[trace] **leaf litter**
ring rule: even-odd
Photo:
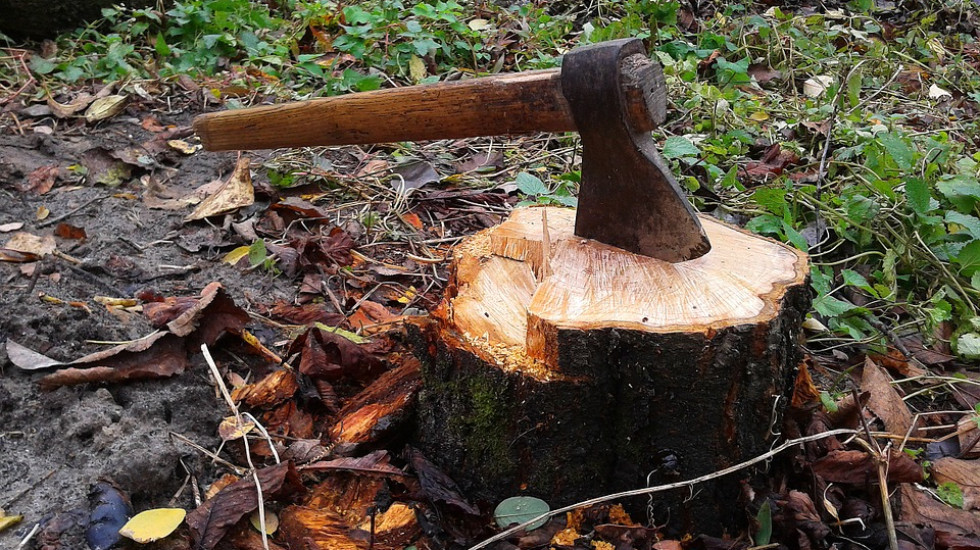
[[[200,394],[185,403],[175,398],[142,420],[119,421],[120,410],[137,416],[133,395],[149,396],[171,383],[189,389],[201,364],[196,346],[215,345],[236,395],[270,433],[284,463],[259,467],[260,483],[282,523],[270,547],[404,548],[468,544],[488,535],[489,503],[470,503],[456,484],[399,436],[411,430],[411,405],[419,388],[418,366],[400,346],[398,327],[411,304],[434,305],[440,289],[438,273],[409,257],[442,258],[453,239],[496,222],[516,198],[502,188],[469,189],[439,175],[504,169],[502,157],[464,150],[451,170],[418,146],[418,171],[401,174],[413,197],[400,205],[392,180],[379,178],[397,164],[382,157],[347,167],[339,156],[328,171],[308,170],[324,184],[315,194],[266,193],[267,180],[245,186],[245,172],[222,159],[173,142],[181,133],[162,130],[188,124],[178,113],[136,123],[122,121],[121,111],[147,109],[141,99],[107,87],[98,99],[82,91],[66,104],[47,99],[46,111],[21,111],[29,128],[47,115],[65,120],[90,107],[90,120],[142,136],[127,143],[85,136],[81,145],[61,137],[69,121],[43,126],[59,146],[44,165],[25,163],[18,181],[37,196],[26,199],[29,209],[4,204],[0,212],[45,241],[38,250],[5,249],[2,260],[31,264],[36,278],[4,265],[8,291],[2,299],[16,318],[0,325],[5,357],[18,366],[61,369],[52,374],[5,373],[0,387],[8,433],[29,429],[34,421],[21,411],[51,396],[54,411],[92,410],[105,414],[45,436],[94,445],[124,458],[133,454],[110,446],[109,439],[147,432],[139,423],[162,422],[201,407],[199,440],[216,449],[219,420],[227,416]],[[787,437],[842,427],[862,432],[885,449],[833,437],[803,445],[760,486],[746,486],[746,503],[752,519],[768,517],[773,539],[801,549],[856,541],[879,548],[887,514],[880,494],[888,483],[903,547],[977,548],[974,462],[951,456],[934,458],[929,472],[936,482],[959,487],[963,509],[954,509],[924,477],[922,453],[936,452],[936,443],[955,444],[954,456],[976,447],[976,381],[951,354],[902,335],[895,338],[909,353],[892,349],[887,360],[813,350],[809,371],[828,395],[802,377],[784,427]],[[251,523],[258,504],[252,478],[226,479],[206,459],[170,476],[164,492],[133,481],[131,458],[97,469],[121,477],[130,493],[143,502],[172,498],[184,475],[216,490],[198,507],[187,489],[179,494],[195,519],[174,535],[187,546],[253,548],[262,545]],[[654,526],[638,526],[626,512],[601,504],[549,520],[541,529],[508,539],[516,547],[748,548],[751,541],[700,536],[674,540]],[[747,186],[764,184],[803,163],[796,153],[776,145],[754,147],[740,174]],[[60,216],[92,197],[107,197],[98,212],[77,212],[71,220],[87,239],[42,232],[33,216],[39,205]],[[57,545],[73,531],[102,523],[77,519],[78,504],[45,520],[36,540]],[[19,482],[11,491],[27,491],[11,503],[30,510],[29,522],[38,522],[57,497]],[[243,245],[249,249],[247,265],[209,265],[200,272],[173,270],[203,257],[214,260]],[[107,194],[101,186],[112,186],[152,203],[155,196],[174,211],[133,215],[133,200]],[[233,177],[205,190],[215,207],[189,213],[195,188],[230,169]],[[95,300],[96,290],[107,284],[122,285],[119,297],[141,298],[136,306],[110,306]],[[37,291],[97,305],[88,311],[57,309]],[[758,63],[746,70],[759,84],[774,85],[783,76]],[[13,476],[40,479],[19,454],[3,467]],[[268,348],[282,352],[278,360],[242,340],[246,324]],[[966,412],[945,413],[930,400],[944,392]],[[222,455],[239,464],[246,452],[236,436]],[[410,252],[378,244],[414,233]],[[204,235],[192,246],[178,250],[173,243],[182,232]],[[908,159],[899,140],[883,140],[897,163]],[[272,462],[269,445],[253,439],[252,453]],[[117,346],[94,354],[85,340],[111,341]],[[353,343],[340,330],[370,332],[367,342]],[[718,70],[718,50],[703,61],[701,71]],[[826,137],[831,126],[811,122],[807,130]],[[125,323],[108,312],[137,307]],[[55,249],[79,260],[77,264],[53,254]],[[169,172],[167,189],[153,180]],[[180,460],[201,455],[184,447]],[[293,292],[290,284],[301,279],[304,292]],[[95,508],[116,500],[99,495]],[[166,382],[134,379],[175,376]],[[39,396],[34,391],[42,385],[53,392]]]

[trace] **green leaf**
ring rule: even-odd
[[[960,335],[956,340],[956,353],[965,359],[975,360],[980,358],[980,334],[974,332],[971,332]]]
[[[962,490],[956,483],[950,481],[938,484],[936,491],[936,495],[944,502],[956,508],[963,509],[964,507],[964,498]]]
[[[958,208],[964,211],[969,211],[980,197],[980,184],[975,177],[965,176],[959,176],[949,177],[940,181],[936,184],[936,188],[941,194]]]
[[[267,258],[267,250],[263,240],[259,239],[250,246],[248,252],[248,256],[251,266],[256,266],[262,263]]]
[[[901,137],[894,133],[885,133],[878,136],[880,142],[901,170],[906,171],[912,167],[913,156],[913,152]]]
[[[787,205],[786,200],[787,190],[782,188],[759,188],[752,193],[752,200],[761,207],[775,215],[782,216],[786,213]]]
[[[356,344],[363,344],[371,341],[370,340],[355,333],[335,327],[331,327],[319,321],[315,322],[314,326],[322,331],[334,333],[347,339]]]
[[[531,174],[524,172],[517,174],[515,179],[515,183],[520,191],[525,194],[531,196],[540,196],[549,194],[550,190],[539,178]]]
[[[763,546],[768,545],[771,539],[772,531],[772,518],[770,501],[766,500],[760,508],[756,517],[759,527],[754,538],[756,546]]]
[[[964,275],[970,277],[980,269],[980,240],[973,240],[961,249],[954,259],[954,262],[960,265],[960,272]]]
[[[826,391],[820,391],[820,399],[821,403],[828,412],[833,413],[837,412],[839,408],[837,404],[830,394]]]
[[[29,66],[32,72],[38,75],[45,75],[51,73],[57,68],[56,64],[48,60],[38,56],[32,56]]]
[[[538,498],[522,496],[508,498],[501,502],[494,511],[494,517],[497,524],[501,529],[513,524],[522,524],[550,511],[550,506],[544,501]],[[527,527],[525,531],[531,531],[545,524],[548,519],[544,518]]]
[[[746,224],[746,228],[754,233],[767,235],[780,234],[783,226],[783,220],[770,214],[763,214],[752,219]]]
[[[813,303],[813,307],[818,313],[827,317],[837,317],[857,308],[853,304],[838,299],[830,295],[824,295],[818,297]]]
[[[913,178],[908,181],[905,186],[905,191],[908,202],[915,213],[919,214],[926,214],[931,208],[931,197],[928,185],[925,181],[917,178]]]
[[[980,239],[980,219],[974,216],[961,213],[956,211],[951,210],[946,212],[945,217],[946,224],[950,224],[950,233],[961,233],[955,229],[962,228],[965,232],[969,233],[972,238],[976,239]]]
[[[688,138],[681,136],[672,136],[667,138],[662,149],[662,154],[665,158],[674,159],[689,156],[697,156],[702,152]]]

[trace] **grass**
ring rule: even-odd
[[[827,330],[811,339],[811,347],[858,343],[874,348],[902,347],[902,336],[911,332],[950,342],[955,353],[965,359],[980,359],[980,163],[980,76],[980,48],[972,31],[980,22],[974,5],[963,1],[904,3],[901,12],[877,10],[867,0],[854,0],[843,9],[796,13],[746,4],[727,4],[705,18],[694,17],[677,2],[593,2],[589,11],[575,3],[535,2],[505,6],[494,3],[289,1],[274,8],[244,0],[177,0],[168,11],[105,9],[104,20],[60,37],[53,56],[31,55],[27,66],[39,83],[35,97],[93,80],[119,82],[123,88],[142,79],[169,80],[188,73],[211,83],[216,95],[231,85],[293,99],[557,66],[562,53],[580,44],[630,36],[642,37],[665,68],[673,107],[667,124],[655,134],[678,178],[693,194],[698,207],[808,251],[813,259],[814,319]],[[507,150],[512,176],[529,201],[569,204],[578,180],[574,158],[574,137],[563,137],[545,148]],[[0,57],[0,85],[14,92],[26,77],[19,56]],[[823,76],[826,91],[807,95],[805,82]],[[291,182],[311,171],[300,167],[282,176]],[[491,180],[478,176],[468,185],[491,185]]]

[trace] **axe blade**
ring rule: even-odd
[[[574,234],[636,253],[674,263],[698,258],[710,250],[710,244],[693,209],[659,153],[651,136],[631,120],[628,97],[632,92],[653,96],[666,93],[662,71],[658,65],[648,60],[641,40],[628,39],[602,43],[574,50],[564,56],[561,74],[562,93],[568,101],[583,144],[582,174]]]

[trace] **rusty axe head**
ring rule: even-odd
[[[637,109],[638,105],[658,105],[657,94],[665,94],[665,84],[660,66],[648,60],[640,40],[627,39],[601,43],[576,49],[565,55],[562,65],[561,86],[582,139],[582,172],[575,228],[575,235],[592,239],[636,253],[672,262],[694,259],[708,252],[710,244],[692,207],[660,155],[648,129],[649,122],[662,123],[662,115],[653,108]],[[635,97],[647,98],[639,103]]]
[[[649,132],[665,119],[666,89],[660,66],[648,59],[640,39],[624,39],[575,49],[564,56],[562,71],[544,71],[493,76],[470,80],[384,90],[201,115],[193,123],[207,149],[217,150],[351,144],[440,139],[548,131],[579,131],[583,139],[582,173],[575,234],[671,263],[694,259],[706,253],[711,247],[690,204],[659,154]]]

